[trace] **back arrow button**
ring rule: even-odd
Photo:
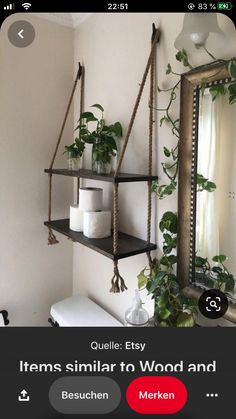
[[[30,22],[22,20],[17,20],[9,26],[8,33],[8,38],[12,45],[16,47],[21,48],[28,47],[34,41],[35,37],[35,30],[33,26]]]
[[[24,39],[24,36],[22,34],[24,31],[24,29],[21,29],[18,33],[19,37],[22,39]]]

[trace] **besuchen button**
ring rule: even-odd
[[[131,409],[140,414],[173,414],[179,412],[185,405],[188,397],[187,390],[183,382],[174,377],[168,376],[144,376],[136,379],[131,382],[127,389],[126,396],[127,401]]]
[[[49,392],[49,400],[54,409],[59,412],[65,414],[106,414],[115,410],[119,404],[121,399],[121,392],[119,386],[113,379],[106,377],[62,377],[55,381],[52,385]]]

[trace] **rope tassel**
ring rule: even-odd
[[[112,284],[110,291],[112,293],[119,293],[124,291],[128,289],[123,278],[121,276],[119,272],[118,266],[118,262],[116,261],[114,261],[114,274],[111,281],[111,286]]]
[[[145,253],[147,254],[148,261],[149,263],[150,275],[152,274],[154,266],[154,263],[152,258],[150,252]]]
[[[56,237],[53,233],[51,229],[52,228],[49,228],[48,243],[48,245],[51,245],[59,243],[59,242],[56,238]]]

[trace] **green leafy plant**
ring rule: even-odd
[[[234,295],[235,285],[235,280],[232,274],[229,272],[224,263],[228,258],[224,255],[217,255],[212,258],[212,260],[215,264],[211,266],[207,258],[205,258],[198,256],[195,257],[195,266],[198,270],[198,275],[202,273],[202,277],[200,280],[206,285],[212,288],[218,289],[230,295]]]
[[[77,158],[81,157],[83,153],[85,148],[85,144],[81,139],[77,138],[73,141],[75,142],[68,146],[66,144],[65,149],[65,150],[63,154],[66,154],[72,158]]]
[[[101,113],[101,117],[97,118],[92,112],[83,112],[78,122],[78,124],[75,130],[79,130],[79,140],[85,143],[91,144],[93,145],[92,156],[93,160],[97,162],[101,162],[105,164],[111,162],[112,156],[116,156],[117,152],[117,148],[116,139],[122,137],[122,127],[119,121],[113,124],[107,125],[103,116],[104,108],[99,104],[95,104],[90,107],[98,109]]]
[[[168,211],[163,216],[159,225],[160,230],[163,234],[163,254],[160,259],[155,258],[152,262],[152,266],[151,269],[144,268],[138,275],[138,283],[139,289],[147,288],[148,294],[152,294],[152,297],[155,301],[155,310],[154,315],[160,327],[191,327],[195,325],[196,307],[196,301],[184,296],[181,291],[174,272],[177,261],[177,257],[173,252],[175,251],[177,244],[177,216],[175,213]]]

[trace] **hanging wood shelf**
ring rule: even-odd
[[[119,271],[118,264],[118,260],[143,253],[147,254],[150,269],[152,269],[152,260],[150,252],[158,247],[150,242],[151,234],[152,208],[152,181],[157,180],[158,177],[152,175],[153,135],[154,134],[153,125],[155,120],[154,115],[154,102],[156,59],[156,45],[159,40],[160,33],[153,23],[152,28],[151,49],[134,106],[116,169],[115,173],[108,175],[102,175],[96,174],[89,170],[83,169],[76,171],[65,169],[54,169],[53,167],[72,102],[78,81],[81,79],[80,108],[80,118],[82,117],[84,98],[84,69],[80,63],[77,74],[69,100],[66,111],[49,169],[44,169],[48,175],[49,189],[48,220],[43,224],[48,227],[48,245],[59,243],[52,229],[66,236],[72,240],[96,251],[113,260],[113,275],[111,279],[111,285],[110,292],[115,293],[126,291],[127,287],[124,280]],[[55,220],[51,221],[52,203],[52,175],[54,174],[73,177],[77,178],[77,202],[79,202],[80,179],[83,178],[113,183],[113,231],[111,237],[102,239],[90,239],[86,237],[81,233],[70,230],[69,225],[69,219]],[[148,147],[148,175],[120,173],[120,170],[133,126],[149,70],[150,72],[149,124]],[[143,182],[147,182],[147,237],[146,241],[140,239],[118,231],[119,225],[119,194],[118,196],[119,183],[134,182]]]
[[[55,174],[59,175],[76,177],[88,179],[92,179],[102,181],[114,183],[136,182],[149,181],[153,181],[158,179],[158,176],[150,176],[141,174],[137,174],[119,173],[116,177],[114,173],[112,173],[109,175],[100,175],[95,173],[91,170],[83,169],[77,170],[79,171],[74,170],[62,169],[45,169],[44,171],[47,173],[51,174]]]
[[[149,244],[145,241],[140,239],[118,231],[119,246],[118,247],[118,253],[114,256],[113,249],[113,236],[107,238],[99,239],[90,239],[84,236],[82,232],[76,232],[69,229],[69,219],[62,219],[60,220],[54,220],[50,222],[44,222],[45,225],[62,234],[66,236],[76,242],[80,243],[89,248],[96,251],[113,260],[116,260],[155,250],[157,248],[156,244],[151,243]]]

